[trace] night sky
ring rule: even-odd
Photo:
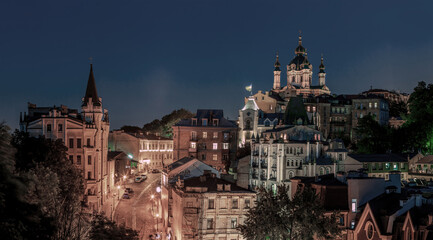
[[[328,86],[333,93],[359,93],[372,87],[411,92],[419,81],[433,82],[433,1],[260,1],[218,0],[146,1],[140,0],[106,1],[0,1],[0,118],[13,128],[18,128],[19,113],[27,110],[27,101],[41,106],[66,105],[72,108],[80,108],[89,73],[89,57],[93,57],[94,71],[98,92],[110,114],[111,130],[126,125],[141,125],[181,107],[194,111],[198,108],[221,108],[230,119],[236,119],[244,97],[248,95],[244,87],[252,82],[254,91],[271,89],[273,82],[273,66],[276,51],[280,51],[280,62],[283,66],[282,83],[286,84],[285,66],[293,57],[300,29],[314,73],[313,83],[317,85],[317,76],[320,54],[324,54]]]

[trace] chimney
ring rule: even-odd
[[[226,191],[230,192],[231,190],[231,184],[224,184],[224,191]]]
[[[179,188],[183,188],[184,186],[184,179],[183,181],[179,175],[178,177],[178,181],[176,183]]]
[[[206,180],[206,175],[202,175],[201,177],[200,175],[200,182],[205,182]]]

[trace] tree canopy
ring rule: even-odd
[[[325,215],[326,211],[321,203],[314,190],[309,187],[298,190],[291,200],[288,191],[288,187],[282,185],[277,187],[277,192],[261,188],[258,193],[256,205],[247,212],[247,218],[243,224],[239,226],[242,236],[249,240],[278,239],[287,239],[296,240],[313,239],[315,236],[322,239],[334,239],[340,232],[337,222],[337,213],[333,213]]]

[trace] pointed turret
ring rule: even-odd
[[[321,58],[321,63],[319,67],[319,71],[320,69],[319,73],[325,73],[325,67],[323,61],[323,54]]]
[[[84,98],[83,105],[86,105],[89,101],[90,98],[94,106],[100,106],[101,104],[101,102],[98,96],[96,86],[95,80],[93,72],[93,67],[91,63],[90,66],[90,70],[89,77],[87,85],[86,92]]]
[[[319,67],[319,74],[318,72],[319,80],[319,85],[321,86],[325,86],[326,84],[326,76],[325,67],[323,61],[323,54],[321,58],[321,63]]]
[[[295,50],[295,54],[300,55],[304,54],[306,51],[304,47],[302,45],[302,37],[303,36],[299,35],[298,43],[298,47]]]
[[[273,89],[277,90],[281,88],[281,84],[280,81],[281,73],[280,66],[281,66],[279,62],[279,55],[277,51],[276,58],[276,62],[274,64],[275,69],[274,70],[274,78]]]
[[[276,62],[274,64],[275,70],[273,71],[281,71],[280,68],[281,64],[280,66],[279,59],[279,54],[277,50],[276,57]]]

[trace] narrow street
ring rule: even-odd
[[[139,231],[140,239],[149,239],[149,235],[157,233],[157,226],[156,215],[160,216],[159,210],[160,212],[159,201],[160,197],[156,190],[157,187],[160,186],[160,173],[149,173],[146,180],[140,183],[136,183],[134,182],[126,184],[125,187],[129,187],[133,189],[134,193],[130,195],[130,199],[121,199],[114,215],[114,220],[119,224],[124,224],[128,227]],[[124,190],[122,187],[120,198]]]

